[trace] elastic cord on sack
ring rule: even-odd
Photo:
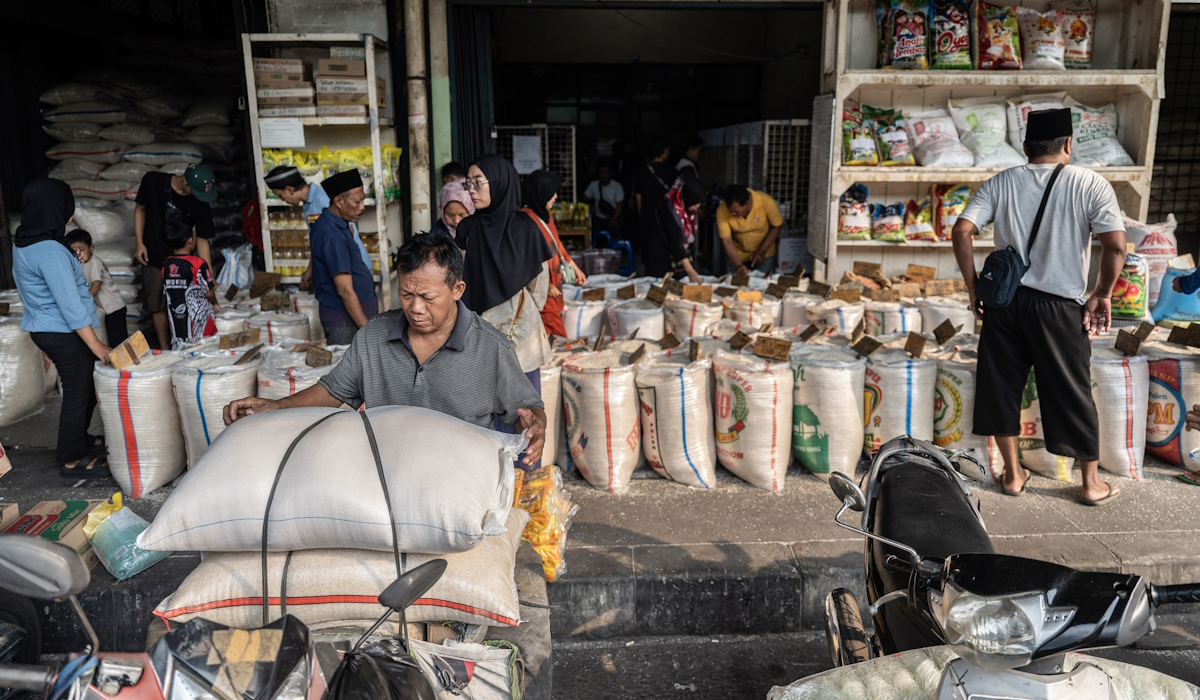
[[[281,577],[280,598],[281,617],[287,616],[287,578],[291,560],[294,552],[289,550],[286,557]]]
[[[362,418],[374,459],[383,493],[388,515],[389,528],[391,532],[392,545],[397,571],[397,579],[403,575],[401,557],[398,547],[398,541],[396,533],[395,521],[385,474],[375,436],[370,422],[365,411],[360,411],[359,414]]]

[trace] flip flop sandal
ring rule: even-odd
[[[88,455],[86,465],[83,458],[74,467],[68,468],[64,466],[62,469],[62,477],[69,479],[87,479],[105,477],[111,476],[108,463],[103,456],[92,456]]]
[[[1031,471],[1022,467],[1022,470],[1024,474],[1024,480],[1020,489],[1013,491],[1006,488],[1001,481],[1001,490],[1005,495],[1013,497],[1018,497],[1023,495],[1028,484],[1029,479],[1031,478]]]
[[[1105,483],[1108,488],[1108,495],[1099,499],[1093,500],[1086,499],[1081,497],[1078,502],[1088,506],[1100,506],[1115,500],[1121,493],[1119,489],[1115,489],[1112,484]]]
[[[1200,481],[1191,478],[1182,474],[1177,475],[1177,479],[1185,483],[1196,486],[1200,486]]]

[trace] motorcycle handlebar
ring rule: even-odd
[[[42,693],[53,684],[55,673],[54,667],[9,663],[0,665],[0,688],[5,688]]]
[[[1156,606],[1174,603],[1200,603],[1200,582],[1191,584],[1167,585],[1151,585],[1151,600]]]

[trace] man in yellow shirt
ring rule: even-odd
[[[770,275],[776,267],[776,241],[782,229],[783,219],[776,201],[767,194],[735,184],[726,187],[722,195],[723,202],[718,209],[716,219],[718,233],[727,257],[727,272],[747,275],[752,269]]]

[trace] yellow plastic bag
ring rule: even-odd
[[[83,527],[83,532],[86,538],[90,540],[94,538],[96,529],[100,524],[111,515],[122,508],[122,495],[120,491],[114,494],[109,502],[96,507],[89,514],[86,522]]]
[[[566,537],[571,522],[579,507],[572,504],[563,484],[560,469],[552,465],[523,474],[517,506],[530,513],[530,520],[523,533],[523,537],[542,558],[544,575],[548,582],[554,582],[565,570],[565,559]]]

